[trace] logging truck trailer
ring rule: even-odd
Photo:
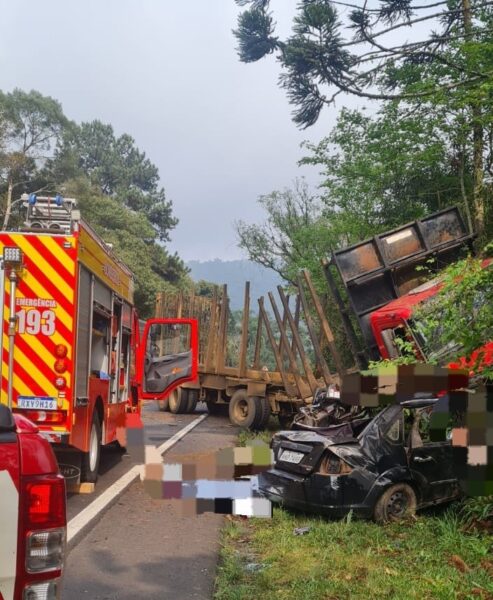
[[[212,298],[191,295],[159,293],[157,299],[155,318],[192,317],[198,321],[199,333],[199,363],[197,380],[183,385],[160,403],[161,410],[169,410],[174,413],[193,412],[198,401],[205,401],[210,413],[215,414],[228,411],[231,422],[241,427],[259,430],[265,428],[271,414],[278,416],[282,425],[290,422],[300,406],[311,403],[318,388],[337,385],[345,371],[334,341],[333,335],[308,272],[300,274],[293,310],[282,286],[278,286],[280,306],[271,292],[269,296],[273,319],[269,318],[263,297],[258,300],[259,309],[254,346],[249,349],[250,284],[246,281],[239,348],[235,357],[228,350],[228,335],[229,305],[226,285],[219,293],[216,289]],[[261,361],[261,351],[264,344],[269,348],[276,364],[275,370],[268,369]],[[323,347],[329,348],[335,368],[329,369]],[[305,343],[300,334],[300,321],[305,323]],[[311,366],[310,356],[315,357],[315,369]],[[235,366],[229,366],[227,362],[234,362]],[[309,349],[305,348],[307,337]]]

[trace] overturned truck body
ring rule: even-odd
[[[157,298],[156,317],[194,317],[199,322],[199,374],[196,382],[188,383],[177,390],[161,406],[162,411],[168,409],[175,413],[192,412],[198,401],[205,401],[211,414],[228,411],[231,423],[247,428],[259,430],[265,428],[271,414],[277,415],[283,426],[290,422],[300,406],[311,403],[318,388],[337,384],[345,371],[334,341],[333,334],[308,272],[302,272],[298,282],[298,293],[294,300],[294,310],[290,306],[290,299],[278,285],[279,301],[269,292],[272,317],[268,314],[264,297],[258,299],[259,310],[254,338],[250,320],[250,283],[246,282],[240,336],[236,349],[228,345],[228,326],[230,315],[227,287],[215,291],[212,298],[193,295],[160,293]],[[260,360],[263,345],[267,346],[276,366],[271,370]],[[325,356],[330,356],[331,369]]]

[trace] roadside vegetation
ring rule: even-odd
[[[366,600],[370,598],[468,600],[476,599],[493,600],[493,496],[483,496],[424,511],[404,522],[384,525],[356,519],[350,514],[340,521],[275,507],[272,519],[248,519],[233,517],[228,520],[222,532],[220,559],[216,580],[214,600],[244,600],[255,598],[282,600]],[[268,429],[258,434],[243,430],[239,435],[238,445],[251,444],[254,440],[268,443],[278,427],[272,416]]]
[[[278,508],[271,520],[259,519],[244,520],[237,518],[228,521],[222,536],[221,560],[216,581],[215,600],[244,600],[255,598],[266,600],[365,600],[369,598],[408,599],[493,599],[493,558],[491,553],[493,540],[490,534],[475,529],[465,532],[458,505],[432,513],[422,513],[408,522],[383,526],[370,522],[354,520],[349,517],[341,521],[331,521],[320,517],[294,513]],[[304,535],[295,535],[295,529],[310,528]]]

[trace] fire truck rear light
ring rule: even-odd
[[[57,529],[49,531],[37,531],[29,534],[26,547],[26,569],[28,573],[37,573],[48,572],[62,569],[65,550],[65,529]]]
[[[25,484],[26,499],[25,506],[25,517],[27,530],[43,528],[58,528],[66,526],[65,497],[65,479],[60,475],[53,475],[51,476],[44,476],[41,481],[36,481],[36,478],[29,479]]]
[[[55,372],[60,374],[63,373],[67,370],[67,364],[66,360],[62,359],[58,359],[55,361],[54,368]]]
[[[51,580],[40,583],[29,585],[24,588],[23,596],[23,600],[58,600],[60,597],[60,586],[58,580]]]
[[[64,390],[67,384],[65,377],[61,376],[60,376],[55,379],[55,387],[59,390]]]
[[[67,346],[63,344],[58,344],[55,348],[55,354],[57,358],[64,358],[67,356],[68,350]]]

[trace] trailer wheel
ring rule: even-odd
[[[188,398],[187,394],[184,394],[182,388],[175,388],[170,394],[168,399],[169,407],[170,412],[174,414],[182,414],[187,412],[188,402]]]
[[[258,417],[258,415],[260,408],[257,397],[249,396],[248,397],[246,389],[238,389],[233,395],[229,403],[229,416],[231,423],[232,423],[243,428],[251,428]]]
[[[89,441],[89,451],[82,454],[81,469],[81,482],[87,482],[94,483],[97,481],[101,454],[101,424],[96,410],[94,409]]]
[[[157,401],[159,411],[165,412],[169,410],[169,400],[167,397],[166,399],[162,399]]]
[[[256,415],[251,427],[253,430],[257,430],[261,431],[265,429],[267,425],[270,418],[271,412],[271,408],[270,403],[268,399],[264,397],[251,397],[254,399],[256,407],[255,409]]]
[[[185,393],[185,396],[188,397],[187,403],[187,407],[186,412],[189,413],[194,413],[198,402],[199,391],[194,389],[186,389],[188,390],[183,390],[182,393]]]
[[[416,494],[411,486],[405,483],[400,483],[391,486],[384,491],[375,504],[374,513],[374,520],[379,523],[385,523],[393,521],[398,521],[414,514],[416,510],[417,504]]]

